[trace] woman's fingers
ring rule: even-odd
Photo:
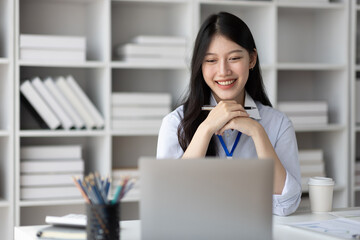
[[[246,135],[250,136],[254,129],[253,127],[256,126],[253,124],[257,122],[249,117],[237,117],[232,119],[216,132],[215,134],[219,135],[223,135],[225,131],[230,129],[239,131],[245,134]]]
[[[218,131],[223,127],[230,121],[235,118],[240,117],[249,117],[249,115],[240,104],[238,104],[234,101],[222,101],[212,110],[211,110],[206,120],[205,120],[208,125],[209,127],[210,125],[214,133]]]
[[[234,111],[245,111],[244,107],[240,104],[239,105],[236,101],[230,100],[226,100],[228,101],[220,101],[216,107],[223,108],[227,111],[231,112]]]

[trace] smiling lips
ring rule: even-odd
[[[234,84],[236,81],[236,79],[231,79],[233,80],[228,80],[216,81],[216,82],[220,88],[225,89],[231,88]]]

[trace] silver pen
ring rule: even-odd
[[[204,105],[201,109],[201,110],[210,111],[216,107],[214,106],[208,105]],[[245,106],[244,108],[245,110],[249,110],[256,109],[256,107],[250,106]]]

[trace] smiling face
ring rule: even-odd
[[[244,88],[249,75],[249,70],[255,66],[256,62],[256,50],[251,56],[246,49],[225,37],[221,35],[215,35],[212,39],[203,61],[202,67],[202,71],[205,81],[212,91],[217,102],[224,100],[235,100],[239,103],[244,105],[244,96],[245,90]]]

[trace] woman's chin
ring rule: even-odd
[[[235,100],[235,101],[239,102],[239,101],[241,102],[239,98],[242,98],[237,94],[216,94],[217,98],[218,98],[218,102],[221,101]]]
[[[216,95],[220,98],[218,99],[225,100],[234,100],[236,97],[236,95],[232,94],[218,94],[220,95]]]

